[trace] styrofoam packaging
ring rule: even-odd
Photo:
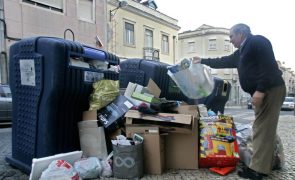
[[[43,171],[48,167],[51,162],[55,160],[62,159],[70,163],[70,164],[74,164],[74,162],[80,159],[82,155],[82,151],[73,151],[75,152],[64,153],[58,154],[51,156],[40,158],[33,158],[32,161],[32,168],[29,179],[32,180],[38,179],[40,178]]]

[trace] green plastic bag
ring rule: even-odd
[[[104,107],[113,101],[119,94],[119,81],[109,80],[100,80],[100,81],[93,83],[93,89],[94,89],[91,95],[90,96],[90,106],[89,110],[98,110]]]

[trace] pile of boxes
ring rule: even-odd
[[[145,174],[161,175],[167,169],[197,169],[200,167],[206,167],[219,166],[222,161],[230,162],[226,165],[234,165],[239,161],[236,141],[234,139],[229,143],[220,137],[235,137],[232,118],[230,123],[224,123],[220,121],[215,121],[213,132],[217,131],[218,136],[213,136],[214,133],[208,132],[201,134],[201,144],[199,140],[200,132],[203,132],[205,123],[201,123],[199,128],[200,113],[197,105],[192,105],[182,104],[173,109],[178,113],[167,113],[161,112],[154,114],[145,114],[137,110],[130,107],[130,104],[137,106],[144,102],[149,106],[151,102],[156,102],[159,98],[160,90],[152,80],[146,88],[136,84],[130,83],[124,92],[124,95],[119,95],[120,102],[115,100],[104,109],[109,113],[101,113],[101,111],[88,111],[84,112],[84,120],[91,120],[96,119],[102,122],[106,130],[112,132],[109,136],[113,138],[119,134],[124,134],[128,138],[132,138],[135,134],[143,137],[143,165]],[[123,125],[116,122],[122,118],[125,120]],[[205,148],[199,145],[204,145],[205,140],[210,145]],[[230,121],[227,119],[223,118],[223,120]],[[208,140],[209,135],[213,135],[209,137],[210,143]],[[223,146],[224,150],[219,149]]]

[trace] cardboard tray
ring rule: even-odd
[[[130,110],[125,114],[126,120],[126,124],[141,124],[156,125],[160,127],[161,131],[168,132],[182,133],[187,134],[191,134],[194,126],[193,115],[183,114],[163,113],[159,113],[156,115],[143,114],[136,110]]]

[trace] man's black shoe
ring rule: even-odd
[[[265,177],[268,175],[261,173],[257,172],[247,167],[246,167],[244,168],[240,171],[238,171],[238,174],[240,177],[254,180],[262,180],[264,176]]]

